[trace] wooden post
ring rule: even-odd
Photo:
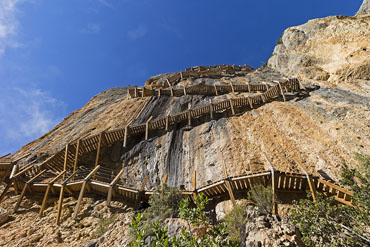
[[[70,144],[66,144],[65,149],[64,163],[63,170],[67,170],[68,153],[69,145]]]
[[[251,90],[249,80],[247,80],[248,92],[251,93]]]
[[[80,138],[77,142],[76,147],[75,157],[73,171],[74,173],[77,169],[78,163],[78,158],[80,146],[81,139]]]
[[[10,155],[12,153],[8,153],[0,157],[0,159],[4,158]]]
[[[210,108],[210,116],[212,120],[213,118],[213,114],[214,116],[213,112],[214,113],[212,101],[210,98],[209,100],[210,106],[209,104]]]
[[[56,224],[59,224],[61,214],[62,206],[64,195],[65,186],[63,184],[60,190],[60,194],[58,203],[58,207],[56,220]]]
[[[262,82],[265,86],[266,87],[266,91],[270,90],[269,89],[269,87],[267,83],[266,82]]]
[[[128,125],[125,126],[124,136],[123,147],[125,148],[127,146],[127,142],[128,130]]]
[[[174,94],[172,86],[170,87],[171,95],[173,98]]]
[[[144,179],[144,180],[140,188],[137,198],[137,204],[141,202],[142,195],[144,192],[146,184],[149,178],[149,175],[147,175]]]
[[[101,149],[102,140],[104,133],[105,132],[101,132],[99,136],[97,151],[96,156],[95,163],[94,167],[97,167],[99,162],[99,158]]]
[[[69,180],[73,178],[75,175],[75,173],[71,173],[73,174],[69,176],[69,177],[62,182],[61,186],[59,199],[58,204],[57,215],[56,220],[56,224],[58,225],[60,221],[60,218],[62,210],[64,195],[65,191],[69,192],[71,194],[73,193],[66,187]]]
[[[186,88],[186,87],[183,88],[184,94],[185,97],[187,95]]]
[[[224,160],[222,160],[223,166],[223,171],[225,178],[224,182],[225,180],[226,187],[228,191],[230,198],[232,202],[234,208],[236,206],[236,202],[234,196],[232,188],[228,177],[225,165]]]
[[[230,86],[231,86],[232,93],[235,93],[233,85],[231,80],[230,82]]]
[[[263,104],[264,103],[266,102],[265,98],[263,94],[260,94],[260,96],[262,100]]]
[[[100,165],[99,165],[93,169],[85,178],[82,185],[79,196],[76,207],[75,208],[73,215],[73,218],[76,219],[79,211],[81,202],[84,195],[84,192],[86,188],[87,184],[91,177],[92,176],[97,172],[100,167]]]
[[[253,109],[253,105],[251,100],[249,96],[247,96],[247,99],[251,109]]]
[[[1,203],[5,196],[7,192],[10,188],[13,182],[14,184],[15,182],[16,181],[12,180],[10,181],[9,181],[4,189],[4,190],[0,196],[0,203]]]
[[[54,178],[48,183],[48,186],[45,193],[41,207],[39,213],[40,218],[43,214],[44,209],[45,210],[47,202],[48,196],[50,192],[52,185],[53,187],[54,182],[58,180],[60,177],[64,175],[66,171],[64,171],[58,175]]]
[[[306,176],[311,192],[312,196],[314,202],[316,202],[316,189],[314,185],[312,177],[309,173],[307,169],[301,162],[296,159],[294,159],[295,163],[299,166]]]
[[[214,85],[215,95],[218,96],[218,93],[216,85]]]
[[[134,97],[137,98],[138,96],[138,91],[136,86],[134,89]]]
[[[278,181],[277,178],[276,173],[271,163],[266,154],[267,153],[263,153],[268,164],[271,172],[272,191],[272,203],[273,207],[272,212],[274,214],[278,214],[277,196],[278,185]]]
[[[107,199],[107,205],[110,206],[110,203],[112,198],[112,194],[114,187],[123,173],[124,171],[123,167],[121,170],[112,181],[109,186],[108,194]]]
[[[28,186],[27,182],[24,186],[20,196],[18,199],[17,203],[16,204],[13,212],[16,212],[18,208],[19,207],[22,200],[25,194],[26,190]]]
[[[196,170],[194,170],[192,180],[192,187],[193,193],[193,197],[195,200],[197,195],[196,188]]]
[[[235,110],[233,104],[233,100],[231,99],[229,99],[230,106],[232,111],[232,115],[235,115]]]
[[[168,131],[169,125],[169,112],[166,117],[165,124],[165,131]]]
[[[26,182],[21,193],[20,197],[19,197],[14,209],[14,212],[16,212],[21,203],[22,200],[25,194],[26,190],[33,182],[33,181],[42,175],[46,172],[46,170],[42,170],[42,171],[32,178]]]
[[[190,128],[191,124],[191,104],[188,104],[188,110],[187,114],[188,116],[188,125]]]
[[[148,140],[149,136],[149,122],[152,120],[153,116],[150,116],[148,120],[146,121],[145,136],[145,140]]]
[[[168,177],[168,173],[166,173],[162,181],[161,188],[162,192],[160,196],[161,199],[163,196],[164,183],[165,184],[166,184]]]
[[[284,94],[283,90],[281,86],[281,84],[282,83],[278,82],[278,85],[284,101],[285,103],[286,99],[286,98]]]

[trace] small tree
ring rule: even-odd
[[[159,220],[152,224],[151,230],[153,237],[151,242],[151,246],[156,247],[165,247],[169,246],[176,247],[222,247],[220,246],[230,247],[239,246],[238,242],[230,240],[226,231],[226,223],[221,223],[213,227],[208,223],[209,221],[205,211],[205,207],[208,202],[208,198],[201,193],[194,200],[195,207],[191,207],[189,200],[187,199],[182,200],[178,209],[180,218],[184,219],[187,223],[188,227],[182,229],[179,236],[175,236],[170,240],[167,233],[167,228],[162,226]],[[143,228],[142,218],[139,213],[138,216],[134,217],[132,224],[130,225],[132,233],[134,234],[134,238],[129,247],[139,247],[144,246],[144,236],[147,234]],[[208,230],[201,235],[196,231],[191,231],[200,226],[205,226]]]
[[[370,246],[370,237],[366,235],[369,231],[370,221],[370,158],[362,155],[356,154],[356,159],[360,162],[359,170],[349,169],[347,165],[343,165],[343,169],[341,183],[346,186],[349,186],[353,194],[352,206],[337,204],[333,197],[325,197],[318,193],[316,203],[309,199],[298,202],[294,202],[294,207],[292,210],[291,218],[293,223],[296,224],[302,235],[302,240],[306,246],[312,246]]]
[[[262,185],[257,185],[253,187],[252,187],[248,193],[248,198],[255,203],[260,213],[265,214],[271,214],[273,209],[273,199],[272,201],[273,196],[272,187],[270,186],[265,187]]]
[[[246,218],[245,220],[244,215],[246,208],[246,207],[241,205],[237,205],[228,213],[224,216],[223,221],[226,225],[226,233],[228,233],[228,236],[230,240],[235,241],[240,241],[241,237],[241,230],[244,226],[245,228]]]
[[[178,212],[179,205],[182,197],[179,191],[176,187],[169,187],[165,184],[162,186],[158,187],[151,196],[149,200],[150,207],[147,208],[142,214],[142,220],[143,228],[147,234],[152,235],[152,227],[155,222],[158,221],[160,222],[167,218],[169,218],[177,216]]]

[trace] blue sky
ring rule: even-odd
[[[247,64],[253,67],[261,66],[269,57],[279,37],[287,27],[303,24],[310,19],[335,15],[354,15],[363,0],[312,0],[308,1],[286,0],[281,1],[271,0],[250,1],[246,0],[189,0],[185,1],[175,0],[0,0],[0,155],[10,152],[14,152],[22,146],[44,134],[74,110],[82,107],[90,98],[106,89],[131,85],[141,85],[151,76],[161,73],[179,71],[187,67],[198,65],[231,64]]]

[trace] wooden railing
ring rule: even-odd
[[[20,205],[23,198],[28,188],[33,193],[44,193],[43,201],[40,210],[40,217],[45,209],[50,190],[60,194],[58,205],[57,223],[59,223],[61,214],[63,197],[65,192],[71,195],[76,194],[80,194],[73,216],[75,218],[78,216],[80,204],[86,190],[107,196],[108,203],[114,198],[122,198],[126,201],[136,202],[137,203],[141,200],[146,200],[154,191],[145,189],[149,176],[146,176],[140,189],[127,187],[123,182],[123,170],[112,170],[99,165],[94,168],[78,168],[74,173],[62,172],[56,176],[49,172],[43,170],[27,181],[18,183],[19,189],[22,189],[22,193],[17,202],[15,209],[16,211]],[[195,197],[200,193],[204,193],[209,199],[222,196],[228,196],[234,201],[234,194],[245,195],[248,190],[257,185],[272,186],[274,194],[274,198],[279,195],[275,193],[305,193],[306,190],[321,192],[334,196],[337,201],[348,205],[352,205],[352,193],[349,191],[335,184],[317,177],[312,177],[314,182],[315,189],[310,188],[309,184],[310,182],[309,177],[303,174],[283,172],[274,169],[271,165],[269,170],[223,178],[210,184],[200,186],[196,188],[196,177],[194,171],[192,186],[192,190],[184,190],[179,192],[184,196]],[[169,176],[165,175],[164,183]]]
[[[162,84],[161,87],[172,87],[176,83],[189,78],[200,78],[205,77],[209,78],[232,77],[240,75],[244,75],[250,72],[254,69],[246,65],[242,66],[232,65],[222,65],[220,66],[198,66],[186,69],[186,71],[173,73],[165,78],[165,83]],[[159,81],[164,79],[158,78],[151,78],[147,80],[146,85],[156,85]]]
[[[300,91],[298,80],[290,80],[271,87],[262,94],[245,97],[234,98],[213,103],[187,110],[173,115],[169,115],[163,118],[157,119],[138,125],[106,131],[90,136],[86,137],[66,145],[66,147],[55,154],[38,166],[33,166],[28,170],[18,175],[32,176],[43,169],[48,169],[56,174],[64,170],[71,170],[76,168],[79,157],[93,151],[95,151],[104,146],[109,146],[122,141],[126,147],[127,137],[145,134],[147,138],[150,131],[159,130],[163,130],[167,131],[171,125],[187,121],[191,125],[191,120],[205,116],[213,117],[218,112],[222,112],[229,109],[234,115],[238,108],[246,107],[252,109],[256,106],[280,97],[289,92],[296,92]],[[97,157],[100,157],[98,152]]]

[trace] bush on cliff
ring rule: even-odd
[[[298,228],[302,235],[302,240],[305,245],[309,247],[314,246],[321,246],[325,247],[334,246],[370,246],[370,237],[368,233],[370,232],[370,158],[356,153],[356,158],[360,164],[360,170],[349,169],[347,165],[343,165],[342,179],[341,181],[342,185],[348,186],[353,193],[352,202],[353,206],[342,205],[337,203],[333,197],[325,197],[318,193],[316,203],[309,199],[294,203],[294,207],[291,216],[292,221]]]
[[[213,247],[224,246],[239,246],[238,242],[230,240],[226,231],[226,223],[221,223],[215,226],[209,224],[209,219],[206,214],[205,207],[208,202],[208,198],[201,193],[194,200],[195,207],[192,207],[188,199],[181,200],[178,210],[180,218],[186,221],[187,226],[182,229],[180,234],[171,238],[168,236],[167,227],[164,227],[158,219],[151,226],[150,231],[152,232],[150,246],[157,247],[165,247],[169,246],[178,247],[204,247],[209,246]],[[140,213],[134,217],[130,226],[134,239],[129,246],[134,247],[145,246],[145,237],[147,233],[144,229],[144,225],[142,221],[142,217]]]

